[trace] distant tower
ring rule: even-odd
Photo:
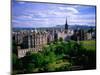
[[[67,17],[66,19],[65,30],[68,30],[68,28]]]

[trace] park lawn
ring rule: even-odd
[[[38,72],[39,68],[35,68],[34,70],[33,68],[33,72]]]
[[[49,68],[49,71],[57,71],[54,69],[59,68],[67,64],[69,64],[71,63],[66,60],[67,61],[60,60],[55,61],[57,62],[50,63],[46,66],[44,66]],[[32,71],[35,72],[39,72],[39,68],[36,68]]]
[[[81,41],[82,44],[85,49],[90,50],[96,50],[96,41],[94,40],[88,40],[84,41]]]
[[[71,63],[66,60],[66,61],[61,60],[57,60],[57,61],[48,65],[50,67],[55,68],[59,68],[65,65],[65,64],[69,64]]]

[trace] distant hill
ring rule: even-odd
[[[76,29],[84,29],[95,28],[97,26],[93,26],[83,25],[69,25],[68,28],[71,29],[75,30]],[[57,25],[53,27],[40,27],[36,28],[37,29],[50,29],[54,28],[57,29],[61,28],[64,29],[66,27],[63,25]],[[13,28],[12,27],[13,31],[22,30],[34,30],[35,28]]]
[[[71,29],[75,29],[73,30],[78,29],[86,29],[91,28],[95,28],[97,26],[93,26],[83,25],[69,25],[68,28]],[[62,25],[59,25],[55,26],[55,28],[64,28],[66,26]]]

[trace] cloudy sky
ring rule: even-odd
[[[66,21],[66,17],[67,18],[68,24],[71,25],[93,25],[94,27],[95,23],[96,11],[96,7],[94,6],[88,6],[78,5],[74,5],[58,4],[54,4],[42,3],[26,2],[18,2],[14,1],[12,4],[12,27],[21,27],[19,28],[27,27],[25,28],[30,27],[34,27],[32,28],[36,27],[34,28],[39,27],[46,27],[50,26],[48,27],[59,25],[64,25]]]

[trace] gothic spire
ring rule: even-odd
[[[66,17],[65,29],[66,30],[68,30],[68,26],[67,19]]]

